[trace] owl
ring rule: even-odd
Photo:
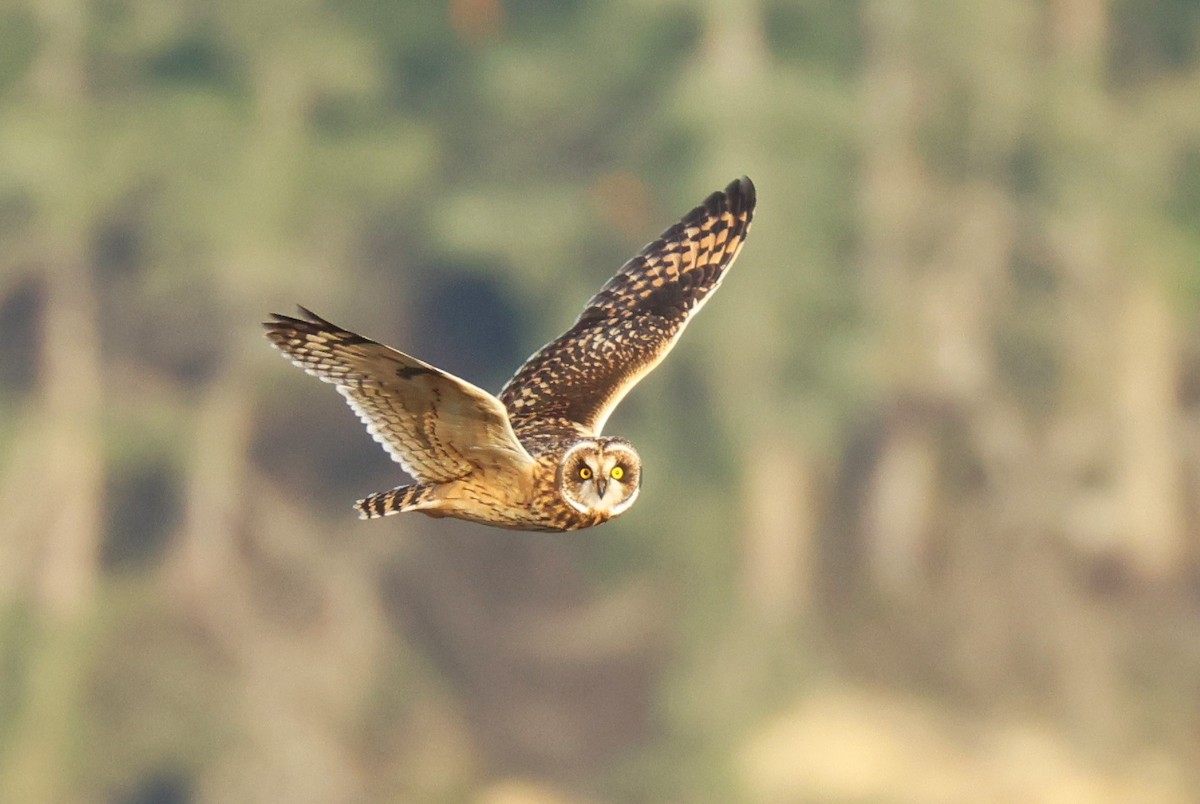
[[[335,385],[375,439],[416,482],[367,496],[354,505],[363,519],[415,511],[434,517],[453,517],[503,528],[566,532],[598,525],[627,511],[639,495],[643,464],[632,444],[624,438],[600,435],[611,413],[628,392],[668,354],[688,323],[719,285],[741,249],[750,226],[756,202],[755,186],[744,176],[711,195],[632,258],[595,294],[568,332],[535,352],[495,396],[454,375],[331,323],[301,307],[298,318],[277,314],[264,324],[267,338],[293,363],[321,380]]]

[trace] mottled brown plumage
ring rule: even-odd
[[[745,176],[713,194],[629,261],[589,302],[572,328],[531,356],[496,397],[463,380],[395,350],[341,328],[300,307],[301,318],[277,315],[264,324],[270,341],[303,370],[337,386],[373,436],[418,483],[367,496],[355,505],[365,519],[411,510],[517,529],[564,531],[593,526],[622,513],[636,500],[641,480],[641,459],[626,440],[599,436],[611,412],[630,389],[666,356],[690,320],[720,283],[745,241],[756,201],[754,185]]]

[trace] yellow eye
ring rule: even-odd
[[[580,468],[578,473],[580,478],[586,480],[592,477],[592,471],[588,466],[584,466]]]
[[[615,466],[610,473],[611,477],[616,480],[621,480],[625,473],[623,467],[619,466]]]

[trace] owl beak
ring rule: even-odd
[[[596,480],[596,487],[597,493],[600,499],[604,498],[607,486],[607,477],[598,477]]]

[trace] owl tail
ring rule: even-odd
[[[407,511],[418,510],[425,507],[432,497],[433,486],[417,485],[399,486],[388,491],[372,494],[356,502],[355,507],[359,512],[359,519],[368,519],[377,518]]]

